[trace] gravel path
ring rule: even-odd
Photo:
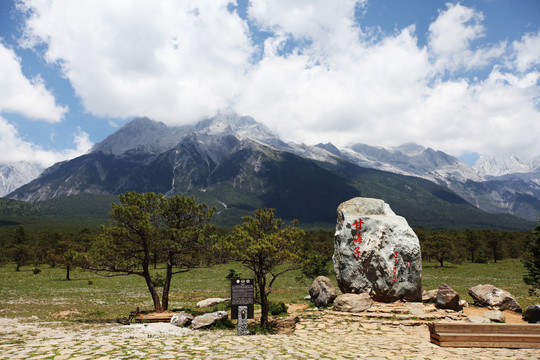
[[[429,342],[429,333],[426,326],[385,325],[381,323],[361,321],[352,317],[344,317],[334,314],[304,317],[297,323],[294,333],[279,335],[260,335],[237,337],[234,331],[193,331],[164,323],[140,324],[126,326],[113,324],[85,325],[62,322],[27,322],[16,319],[0,318],[0,359],[166,359],[356,359],[360,358],[373,359],[540,359],[540,351],[536,349],[441,348]]]

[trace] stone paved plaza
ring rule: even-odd
[[[234,331],[215,330],[197,331],[176,327],[167,323],[139,324],[126,326],[114,324],[84,325],[64,322],[52,323],[20,321],[16,319],[0,318],[0,359],[182,359],[412,359],[540,359],[540,349],[453,348],[442,348],[430,343],[427,326],[406,326],[402,324],[391,324],[328,313],[302,316],[292,332],[287,334],[267,335],[236,336]]]

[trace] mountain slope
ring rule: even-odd
[[[276,207],[279,216],[288,219],[298,218],[301,223],[322,226],[333,226],[335,222],[335,210],[340,203],[356,196],[381,198],[390,204],[397,213],[406,217],[411,224],[432,227],[496,227],[508,229],[531,228],[531,223],[514,218],[489,214],[479,210],[448,189],[425,179],[365,168],[339,158],[340,151],[329,146],[330,151],[320,147],[312,148],[305,146],[284,144],[261,125],[246,117],[229,119],[223,116],[202,122],[193,128],[174,128],[167,131],[164,125],[146,119],[124,126],[111,136],[119,142],[118,146],[109,138],[94,147],[90,153],[67,162],[59,163],[45,171],[40,177],[12,193],[10,198],[41,203],[54,198],[59,205],[62,198],[79,194],[116,195],[129,191],[145,192],[150,191],[171,194],[183,193],[196,196],[201,200],[217,207],[216,221],[224,226],[239,223],[241,216],[250,215],[258,207]],[[295,154],[298,150],[325,161],[314,160]],[[174,138],[168,136],[164,143],[156,142],[163,134],[176,134]]]

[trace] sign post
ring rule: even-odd
[[[231,279],[231,319],[237,319],[237,335],[247,335],[247,319],[254,319],[254,279]]]

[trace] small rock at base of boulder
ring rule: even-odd
[[[522,313],[522,308],[517,302],[515,298],[508,292],[504,290],[497,288],[490,284],[484,284],[472,287],[469,291],[469,295],[473,298],[475,305],[484,306],[489,306],[498,307],[505,310],[509,310]]]
[[[535,304],[537,305],[533,305],[527,306],[526,310],[526,314],[528,323],[540,323],[540,304]]]
[[[440,309],[450,309],[456,311],[461,311],[462,307],[460,304],[460,299],[459,294],[448,285],[444,283],[440,285],[437,294],[435,304],[436,307]]]
[[[194,318],[195,317],[191,314],[185,312],[181,312],[174,314],[173,317],[172,316],[170,323],[178,327],[187,326],[191,323]]]
[[[490,320],[487,318],[483,316],[477,315],[469,315],[468,317],[467,315],[467,319],[470,323],[481,324],[486,323],[490,323]]]
[[[438,290],[439,289],[435,289],[431,290],[424,290],[422,293],[422,302],[428,302],[432,301],[435,302],[437,296]]]
[[[504,313],[498,310],[490,310],[492,311],[487,311],[482,315],[491,321],[493,322],[497,322],[504,323],[506,319]]]
[[[228,318],[228,313],[225,311],[218,311],[216,312],[208,313],[195,317],[192,321],[191,325],[192,329],[197,329],[210,326],[221,320],[224,320]]]
[[[332,283],[330,279],[324,276],[318,276],[313,282],[309,290],[310,298],[314,305],[318,307],[327,306],[332,303],[337,296],[336,290]]]
[[[373,301],[370,296],[366,293],[358,294],[351,294],[349,293],[338,296],[334,301],[334,310],[338,311],[349,312],[355,313],[365,311],[373,305]]]
[[[217,305],[217,304],[229,301],[231,299],[225,298],[210,298],[203,300],[199,301],[196,305],[199,307],[203,308],[204,307],[209,307]]]

